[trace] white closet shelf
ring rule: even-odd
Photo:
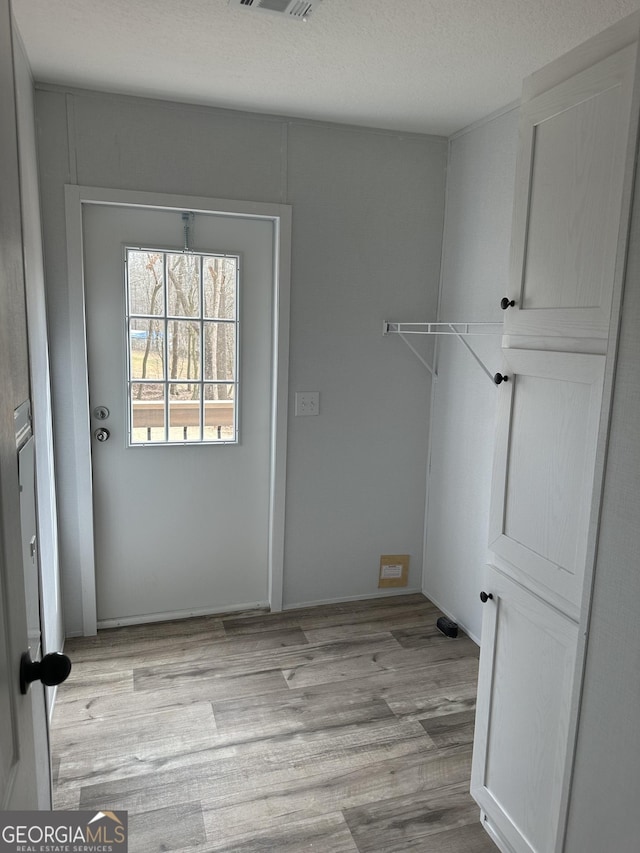
[[[397,334],[404,335],[408,334],[427,335],[501,335],[503,330],[503,322],[401,322],[383,321],[383,334]]]
[[[455,336],[465,347],[493,383],[498,384],[505,380],[501,375],[492,373],[464,338],[471,335],[503,335],[503,322],[405,322],[383,321],[383,335],[396,334],[400,336],[405,343],[430,373],[434,379],[438,377],[434,366],[430,365],[407,339],[406,335],[444,335]]]

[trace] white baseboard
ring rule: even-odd
[[[396,588],[392,590],[380,590],[375,593],[318,600],[288,604],[283,604],[283,610],[291,610],[310,607],[343,603],[354,601],[366,600],[412,594],[423,594],[421,589],[417,588]]]
[[[134,625],[176,620],[201,616],[218,615],[247,611],[269,609],[269,601],[264,601],[219,607],[212,607],[138,615],[113,619],[98,620],[97,629],[104,629]],[[375,593],[302,602],[283,605],[283,610],[289,610],[357,601],[412,594],[423,594],[420,588],[397,588],[392,590],[381,590]],[[65,635],[69,638],[82,636],[82,632],[75,632]]]
[[[167,621],[177,620],[195,617],[227,614],[248,611],[269,609],[269,601],[264,601],[217,607],[211,607],[138,615],[113,619],[98,620],[97,629],[103,629]]]
[[[475,642],[478,647],[480,647],[480,639],[473,633],[462,623],[459,622],[455,615],[451,613],[446,609],[424,589],[421,591],[426,598],[430,601],[448,617],[458,624],[461,629]]]

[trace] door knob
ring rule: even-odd
[[[71,670],[71,661],[67,656],[59,652],[53,652],[46,655],[38,662],[32,661],[30,651],[22,653],[20,665],[20,691],[25,696],[32,681],[39,680],[46,686],[55,686],[65,681]]]
[[[110,435],[110,431],[103,427],[102,427],[95,430],[94,435],[96,439],[100,442],[105,442],[109,439]]]
[[[515,300],[510,300],[506,297],[503,297],[500,303],[500,307],[504,310],[508,309],[509,307],[513,307],[515,304]]]
[[[497,385],[501,384],[502,382],[506,382],[510,379],[507,375],[499,374],[501,373],[496,373],[493,378],[494,383]]]
[[[482,603],[486,603],[489,600],[493,600],[493,594],[482,591],[481,593],[480,591],[480,598],[482,602]]]

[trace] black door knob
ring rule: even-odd
[[[504,310],[508,309],[509,307],[513,307],[515,304],[515,300],[510,300],[506,297],[503,297],[500,303],[500,307]]]
[[[506,375],[501,374],[497,372],[494,376],[494,382],[497,386],[503,382],[507,382],[510,378]]]
[[[485,603],[489,600],[493,600],[493,594],[491,593],[487,593],[481,590],[480,594],[480,598],[483,603]]]
[[[47,686],[57,685],[65,681],[71,670],[72,665],[70,659],[65,655],[59,652],[53,652],[44,656],[40,662],[33,662],[29,651],[22,653],[20,665],[20,688],[23,695],[27,693],[31,681],[39,680]]]

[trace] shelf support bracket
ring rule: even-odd
[[[434,379],[437,379],[437,373],[434,367],[431,366],[418,351],[410,342],[404,334],[400,332],[399,336],[428,371]]]
[[[424,358],[410,342],[406,336],[411,334],[424,335],[448,335],[456,337],[465,347],[493,384],[495,384],[493,375],[464,337],[468,335],[498,335],[503,333],[502,323],[483,322],[479,323],[448,323],[444,322],[424,323],[403,323],[383,321],[383,335],[396,334],[402,339],[429,372],[433,378],[437,380],[437,370],[424,359]]]
[[[455,332],[455,337],[461,342],[478,364],[491,381],[494,385],[494,380],[493,375],[486,366],[470,345],[459,333]]]

